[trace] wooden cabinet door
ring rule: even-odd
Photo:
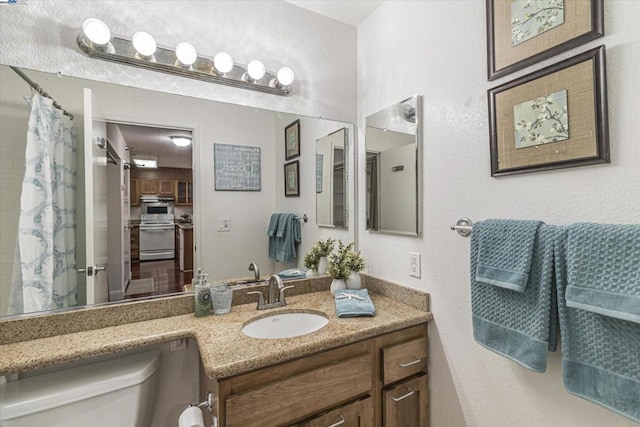
[[[193,193],[192,182],[188,181],[176,181],[175,186],[175,205],[189,206],[193,204]]]
[[[154,179],[143,179],[145,180],[141,180],[141,194],[158,194],[158,181]]]
[[[427,375],[421,376],[408,380],[388,389],[383,392],[383,416],[384,420],[383,425],[386,427],[426,427],[428,422],[427,393]]]
[[[162,180],[158,180],[158,194],[167,195],[173,195],[174,193],[174,181],[172,180],[168,180],[164,179]]]
[[[373,427],[373,412],[372,399],[369,397],[365,399],[357,401],[314,418],[300,424],[298,427]]]
[[[130,195],[130,206],[139,206],[140,204],[140,181],[136,179],[130,179],[129,189]]]

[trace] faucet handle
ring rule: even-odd
[[[280,289],[279,296],[279,301],[285,303],[286,305],[286,301],[284,292],[285,290],[294,288],[296,286],[291,285],[289,286],[285,286]]]
[[[246,295],[254,294],[258,294],[259,296],[257,304],[257,310],[261,310],[263,309],[265,304],[264,301],[264,296],[262,292],[258,291],[251,291],[246,293],[248,294]]]

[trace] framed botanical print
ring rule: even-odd
[[[300,120],[296,120],[285,128],[285,160],[289,160],[300,156]]]
[[[610,162],[609,148],[604,45],[489,90],[489,111],[491,175],[497,176]]]
[[[294,161],[284,165],[284,187],[285,197],[299,197],[300,195],[299,178],[300,174],[299,169],[299,161]]]
[[[604,35],[603,0],[486,0],[488,75],[490,81],[556,55]]]

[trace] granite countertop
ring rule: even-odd
[[[0,375],[46,367],[96,356],[125,351],[179,339],[193,337],[197,342],[203,366],[207,375],[212,378],[224,378],[366,339],[377,335],[428,322],[432,317],[430,312],[403,303],[395,299],[371,291],[372,299],[376,307],[376,316],[372,318],[353,318],[341,319],[336,317],[334,299],[328,291],[323,291],[288,297],[286,307],[257,312],[255,303],[232,306],[231,313],[198,318],[191,313],[96,329],[0,345]],[[253,319],[279,312],[297,312],[323,312],[329,319],[327,326],[315,332],[303,336],[285,339],[256,339],[245,336],[241,331],[244,324]]]
[[[180,228],[183,229],[193,229],[193,224],[192,222],[188,223],[175,222],[175,225]]]

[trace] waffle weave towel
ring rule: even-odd
[[[479,250],[475,281],[522,292],[528,282],[531,266],[534,244],[538,229],[542,223],[541,221],[513,220],[505,220],[494,219],[484,221],[476,225],[483,229],[479,244]]]
[[[603,314],[625,313],[606,304],[603,311],[598,298],[588,298],[587,303],[569,304],[569,287],[581,287],[585,285],[607,293],[638,295],[639,289],[637,279],[640,275],[640,264],[637,257],[640,252],[637,236],[638,226],[613,226],[577,224],[558,236],[558,241],[555,246],[556,256],[556,274],[560,325],[562,340],[563,368],[563,378],[566,389],[571,393],[601,405],[633,420],[640,423],[640,324]],[[573,298],[583,298],[574,293]]]
[[[566,294],[567,306],[590,311],[619,319],[640,323],[640,225],[623,225],[578,223],[568,227],[567,246],[568,280]]]
[[[476,280],[476,272],[480,245],[486,233],[493,233],[492,228],[485,228],[482,223],[476,223],[472,232],[470,264],[472,311],[474,339],[481,345],[536,372],[545,372],[547,364],[547,352],[556,348],[556,329],[555,292],[553,276],[554,255],[554,242],[559,231],[558,227],[540,224],[533,246],[530,272],[526,286],[522,292],[485,283]]]

